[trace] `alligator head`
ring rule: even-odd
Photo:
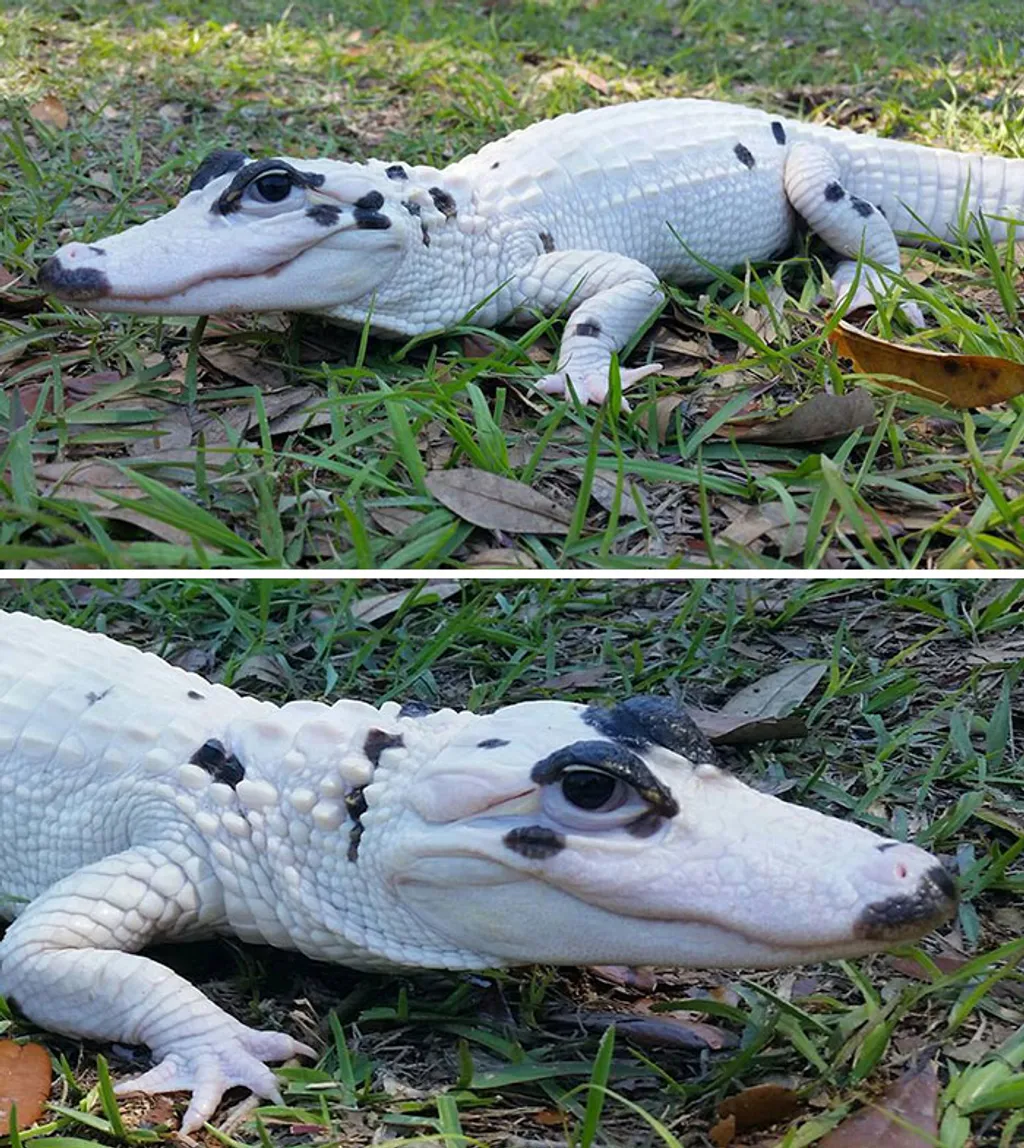
[[[607,963],[707,966],[772,966],[853,956],[921,936],[950,916],[956,905],[955,885],[935,857],[912,845],[883,838],[861,827],[755,791],[713,763],[713,750],[688,717],[660,699],[636,698],[609,709],[555,702],[522,702],[482,716],[444,711],[399,722],[403,732],[375,742],[376,767],[372,782],[360,791],[360,846],[342,868],[359,871],[392,904],[375,919],[402,921],[401,937],[376,942],[393,963],[475,966],[541,962],[572,964]]]
[[[73,242],[62,247],[39,270],[39,284],[57,297],[107,311],[179,315],[281,310],[324,310],[362,300],[361,313],[371,313],[375,290],[392,275],[407,247],[422,245],[426,218],[444,215],[443,207],[399,165],[277,158],[254,161],[240,152],[223,150],[212,153],[197,169],[181,201],[166,214],[92,244]]]

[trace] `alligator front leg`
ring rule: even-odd
[[[33,900],[9,928],[0,946],[0,991],[14,1000],[28,1017],[45,1028],[78,1036],[148,1045],[157,1063],[149,1072],[117,1085],[117,1093],[189,1091],[193,1094],[181,1125],[183,1133],[195,1130],[212,1115],[226,1089],[241,1085],[261,1096],[281,1101],[274,1075],[264,1062],[283,1060],[298,1054],[314,1056],[313,1050],[285,1034],[251,1029],[228,1015],[182,977],[154,961],[129,951],[173,934],[183,921],[194,920],[203,900],[202,881],[194,879],[195,863],[178,866],[167,852],[149,847],[126,850],[79,869]]]
[[[842,182],[839,163],[824,147],[808,142],[795,144],[786,160],[784,175],[785,192],[793,207],[806,221],[811,230],[846,259],[840,262],[832,276],[837,298],[842,300],[856,281],[857,285],[849,304],[849,310],[874,305],[875,294],[885,295],[889,287],[876,268],[856,261],[861,257],[898,274],[901,269],[899,247],[892,228],[878,207],[849,192]],[[924,326],[923,316],[916,302],[901,303],[901,311],[913,325]]]
[[[541,255],[517,283],[524,310],[533,307],[550,314],[566,304],[570,306],[556,371],[540,380],[538,386],[546,393],[566,395],[570,384],[581,402],[602,403],[609,389],[609,372],[613,353],[621,349],[635,332],[664,306],[665,298],[655,273],[642,262],[609,252],[568,250]],[[623,391],[641,379],[662,369],[661,364],[655,363],[620,371]]]

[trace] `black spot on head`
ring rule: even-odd
[[[589,322],[581,322],[576,325],[572,334],[582,337],[599,337],[602,332],[601,325],[594,320]]]
[[[364,742],[363,751],[373,766],[377,767],[382,752],[387,749],[400,747],[404,745],[402,734],[393,734],[383,730],[374,728],[369,731]]]
[[[749,169],[755,167],[756,161],[752,153],[742,143],[738,143],[733,149],[737,159]]]
[[[377,210],[383,206],[384,202],[384,196],[377,190],[372,190],[355,201],[354,207],[360,209]]]
[[[530,860],[541,860],[549,858],[560,852],[566,845],[564,836],[545,826],[518,826],[503,836],[503,843],[511,850]]]
[[[824,193],[824,197],[827,202],[837,202],[843,199],[845,195],[845,191],[841,185],[836,181],[832,181],[825,186]]]
[[[327,204],[318,204],[306,210],[306,215],[318,224],[327,227],[333,226],[337,224],[341,214],[341,208],[335,205]]]
[[[775,140],[779,145],[783,145],[787,142],[783,124],[779,121],[772,121],[771,128]]]
[[[234,788],[245,776],[244,767],[233,754],[228,754],[223,744],[217,739],[208,739],[189,759],[192,764],[199,765],[209,773],[214,781],[220,782]]]
[[[707,738],[687,713],[667,699],[640,695],[610,708],[591,706],[582,714],[585,722],[620,744],[641,750],[652,744],[659,745],[695,763],[716,763],[715,752]]]
[[[500,161],[494,161],[491,165],[491,170],[497,170],[500,166]]]
[[[99,694],[93,691],[87,691],[86,698],[89,708],[106,697],[112,692],[113,686],[109,686]]]
[[[546,253],[550,253],[555,250],[555,244],[552,236],[547,232],[540,232],[539,237],[541,241],[543,249]]]
[[[408,179],[408,173],[402,164],[394,164],[386,168],[385,173],[388,178],[394,180],[404,181]]]
[[[377,230],[385,230],[391,227],[391,221],[388,216],[380,212],[357,207],[352,214],[358,229]]]
[[[454,199],[449,193],[442,189],[437,187],[433,187],[428,189],[435,207],[447,218],[457,215],[457,207]]]
[[[899,842],[893,841],[885,841],[877,846],[877,851],[882,852],[888,851],[890,849],[898,846]]]
[[[204,700],[204,695],[198,691],[190,689],[187,693],[187,698],[194,700]]]
[[[419,700],[413,699],[402,703],[398,717],[420,718],[431,714],[435,712],[433,707]]]
[[[344,799],[348,814],[353,823],[349,836],[349,843],[347,853],[347,858],[351,863],[357,859],[360,840],[364,830],[361,820],[362,815],[367,811],[368,806],[365,796],[365,785],[349,790]]]
[[[477,744],[477,748],[486,749],[497,748],[506,746],[511,743],[507,739],[497,738],[490,738],[481,741]]]
[[[192,176],[186,189],[186,194],[201,189],[214,179],[244,167],[248,160],[246,155],[236,150],[228,149],[216,149],[203,160]]]
[[[851,205],[860,216],[866,218],[874,213],[874,208],[872,204],[856,196],[851,195],[850,200]]]
[[[106,252],[103,248],[96,246],[89,246],[89,251],[98,256],[105,256]]]

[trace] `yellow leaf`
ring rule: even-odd
[[[29,113],[35,120],[59,131],[65,131],[69,124],[69,115],[64,105],[56,96],[48,95],[33,104],[29,109]]]

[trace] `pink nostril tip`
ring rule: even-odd
[[[895,871],[895,875],[900,879],[906,878],[907,874],[907,870],[905,865],[901,864],[897,864]]]

